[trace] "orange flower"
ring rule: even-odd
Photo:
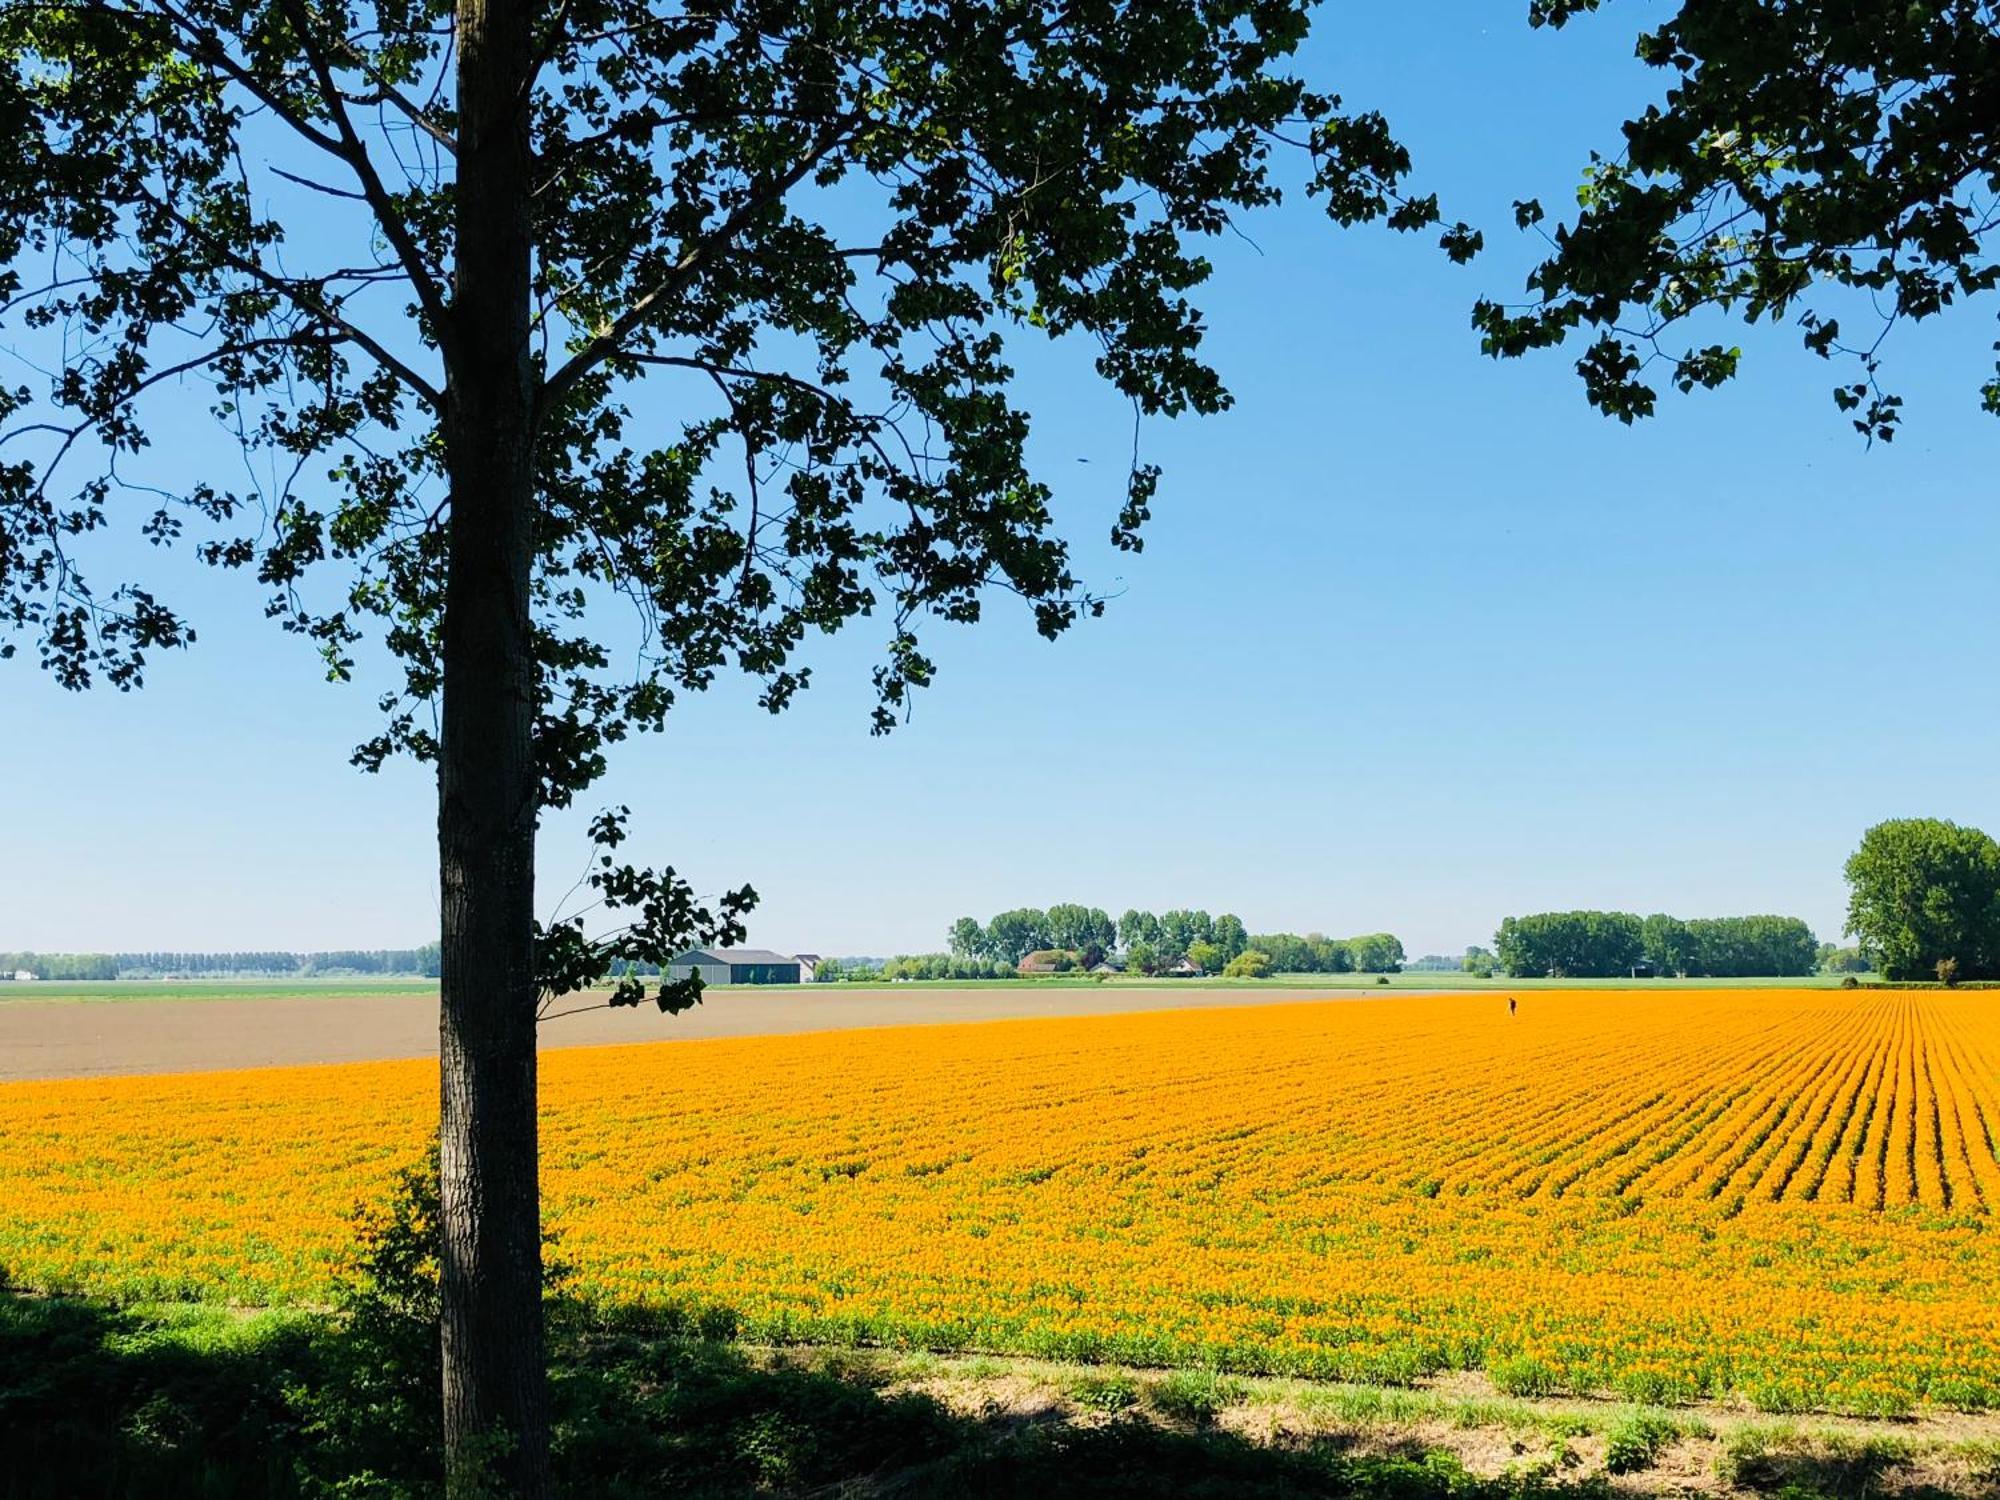
[[[552,1051],[543,1058],[545,1203],[582,1294],[597,1300],[725,1309],[755,1337],[885,1341],[1405,1380],[1438,1367],[1490,1365],[1501,1378],[1662,1398],[1740,1391],[1872,1412],[1924,1399],[2000,1402],[2000,1249],[1987,1218],[2000,1199],[2000,1007],[1963,993],[1665,990],[1536,992],[1511,1021],[1484,995],[1313,1004]],[[0,1086],[0,1269],[17,1284],[125,1297],[198,1297],[263,1303],[323,1299],[347,1241],[349,1212],[420,1151],[434,1110],[435,1067],[403,1063]]]

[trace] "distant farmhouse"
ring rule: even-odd
[[[668,979],[685,979],[698,972],[705,986],[755,984],[795,984],[805,982],[811,969],[800,957],[757,948],[718,948],[710,950],[691,949],[674,956],[667,968]]]

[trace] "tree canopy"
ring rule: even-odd
[[[1953,961],[1957,978],[2000,979],[2000,844],[1980,830],[1939,819],[1892,819],[1868,828],[1844,869],[1850,888],[1846,931],[1860,939],[1863,951],[1874,957],[1885,977],[1896,980],[1936,978],[1940,962]]]
[[[1129,908],[1115,923],[1103,909],[1076,903],[1059,903],[1046,908],[1020,908],[998,913],[984,924],[969,916],[955,920],[948,933],[950,950],[956,956],[1014,965],[1031,953],[1043,950],[1106,954],[1117,949],[1144,954],[1146,964],[1166,967],[1188,954],[1195,943],[1211,943],[1222,952],[1217,966],[1243,952],[1248,942],[1242,920],[1229,912],[1215,917],[1204,911],[1177,908],[1159,916]]]
[[[1644,955],[1641,919],[1630,913],[1575,911],[1504,917],[1496,934],[1495,949],[1501,964],[1510,975],[1528,977],[1606,977],[1627,973]]]
[[[1496,936],[1497,959],[1510,975],[1529,977],[1613,977],[1626,975],[1643,962],[1658,974],[1698,977],[1802,976],[1816,972],[1820,951],[1814,934],[1801,918],[1777,916],[1681,919],[1658,913],[1642,919],[1631,912],[1585,911],[1532,914],[1504,919]]]
[[[1150,975],[1167,971],[1185,957],[1209,973],[1224,972],[1232,961],[1255,949],[1275,972],[1394,972],[1405,960],[1404,946],[1394,934],[1376,933],[1341,939],[1285,934],[1251,935],[1238,915],[1177,907],[1157,914],[1129,907],[1114,923],[1101,908],[1062,903],[1048,909],[1022,908],[999,913],[984,924],[969,916],[955,921],[949,931],[950,953],[960,960],[1014,965],[1031,952],[1051,950],[1077,953],[1122,951],[1129,969]]]
[[[1406,955],[1401,939],[1385,932],[1346,938],[1328,938],[1320,934],[1265,933],[1248,936],[1248,946],[1269,956],[1274,971],[1300,973],[1392,972],[1401,969]]]
[[[879,686],[882,727],[932,671],[912,629],[920,615],[977,620],[989,584],[1026,599],[1045,634],[1098,607],[1050,526],[1050,487],[1027,468],[1028,413],[1011,394],[1010,333],[1079,337],[1112,387],[1144,414],[1220,411],[1231,398],[1200,352],[1205,324],[1190,295],[1211,273],[1198,245],[1284,193],[1273,159],[1296,145],[1302,185],[1340,222],[1435,223],[1436,202],[1401,193],[1408,158],[1378,115],[1350,113],[1285,70],[1307,27],[1304,4],[787,3],[689,13],[595,0],[522,10],[534,40],[520,129],[528,138],[532,422],[542,525],[536,540],[538,758],[546,801],[563,803],[598,775],[607,743],[630,728],[656,728],[676,698],[731,663],[759,678],[777,708],[809,680],[794,655],[806,635],[876,611],[891,620]],[[438,4],[321,9],[297,0],[247,10],[220,0],[10,6],[0,24],[0,115],[14,144],[0,170],[0,300],[20,325],[69,330],[76,355],[44,389],[4,392],[13,462],[0,469],[0,609],[66,683],[138,684],[149,652],[192,639],[184,613],[141,589],[93,587],[73,540],[129,513],[160,543],[213,521],[203,556],[264,578],[275,616],[317,642],[336,675],[371,621],[406,667],[386,731],[363,755],[435,751],[420,710],[436,693],[447,455],[436,439],[464,318],[454,311],[460,113],[448,96],[452,12]],[[210,382],[224,428],[280,462],[275,486],[144,482],[149,396],[186,377]],[[611,659],[584,612],[605,593],[637,605],[649,627],[636,675]],[[1157,475],[1136,464],[1111,533],[1136,549]],[[301,587],[313,564],[345,561],[352,581],[325,607]],[[337,234],[299,231],[341,211]]]
[[[677,875],[619,862],[623,815],[604,816],[586,898],[627,924],[602,938],[573,917],[535,920],[535,827],[602,777],[612,748],[730,670],[746,673],[775,712],[809,685],[806,641],[866,615],[879,621],[874,727],[888,730],[933,673],[923,622],[973,623],[1005,595],[1047,636],[1102,607],[1072,567],[1048,480],[1034,472],[1012,350],[1021,340],[1064,340],[1140,418],[1221,411],[1230,394],[1203,354],[1204,244],[1299,188],[1340,224],[1438,225],[1436,201],[1403,190],[1410,159],[1382,120],[1297,77],[1307,0],[730,0],[693,10],[641,0],[357,0],[23,0],[0,13],[0,321],[33,339],[46,380],[0,390],[0,623],[68,686],[138,687],[154,654],[194,640],[187,603],[97,571],[88,537],[117,523],[260,580],[271,616],[315,646],[326,674],[353,677],[371,640],[394,664],[381,729],[354,752],[364,768],[404,753],[438,765],[442,949],[441,1192],[446,1438],[460,1489],[477,1454],[503,1452],[496,1483],[523,1494],[546,1489],[546,1407],[540,1373],[534,1026],[540,998],[679,948],[740,936],[749,887],[703,904]],[[163,458],[163,431],[185,435],[189,384],[247,458],[241,480]],[[1136,551],[1159,477],[1139,456],[1100,507],[1112,543]],[[693,1004],[699,987],[665,982],[662,1006]],[[1459,225],[1443,247],[1463,260],[1478,238]]]
[[[1903,402],[1882,380],[1884,339],[1899,324],[1930,319],[1995,287],[2000,169],[2000,11],[1991,0],[1688,0],[1638,41],[1638,57],[1670,79],[1663,99],[1623,125],[1623,152],[1589,158],[1574,219],[1553,229],[1549,255],[1528,278],[1526,305],[1481,301],[1473,317],[1488,353],[1510,357],[1582,336],[1590,341],[1576,364],[1590,402],[1627,422],[1654,412],[1660,381],[1683,392],[1720,385],[1738,373],[1741,349],[1683,332],[1717,313],[1751,324],[1794,319],[1808,350],[1846,363],[1833,397],[1870,439],[1893,439]],[[1604,0],[1531,0],[1533,23],[1560,26]],[[1516,223],[1539,230],[1546,212],[1533,199],[1516,204]],[[2000,373],[1978,392],[1986,411],[2000,413]]]
[[[1818,941],[1808,925],[1800,918],[1766,915],[1741,917],[1681,919],[1655,913],[1642,921],[1643,956],[1656,973],[1700,977],[1803,976],[1815,972],[1821,962]]]

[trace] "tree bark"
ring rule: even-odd
[[[535,679],[529,588],[533,556],[535,376],[529,350],[530,266],[528,85],[532,55],[528,0],[460,0],[456,10],[459,125],[454,294],[444,342],[447,365],[445,438],[450,500],[447,576],[441,629],[442,717],[439,763],[439,831],[442,920],[440,1149],[443,1407],[448,1489],[536,1497],[548,1490],[548,1423],[542,1330],[533,932],[537,780],[532,741]]]

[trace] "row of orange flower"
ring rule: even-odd
[[[2000,1252],[1989,1211],[2000,1204],[2000,1022],[1978,997],[1943,994],[1672,991],[1528,994],[1514,1017],[1490,996],[1335,1003],[556,1051],[544,1056],[545,1200],[580,1291],[596,1299],[707,1308],[752,1336],[884,1341],[1385,1378],[1482,1365],[1520,1387],[1609,1388],[1651,1398],[1742,1392],[1766,1405],[1900,1411],[1920,1401],[2000,1405]],[[346,1245],[348,1213],[422,1148],[434,1102],[433,1067],[390,1064],[0,1086],[0,1272],[18,1283],[118,1295],[273,1301],[322,1298]]]

